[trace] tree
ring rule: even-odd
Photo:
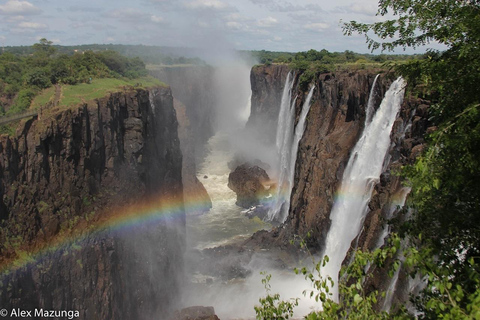
[[[421,299],[420,307],[427,318],[437,315],[438,308],[451,310],[453,319],[456,315],[480,316],[479,311],[471,308],[479,300],[480,266],[480,143],[480,91],[478,87],[480,80],[480,2],[476,0],[447,0],[441,1],[419,0],[380,0],[378,15],[392,13],[395,18],[382,22],[366,24],[353,21],[344,25],[344,33],[350,35],[355,32],[365,35],[368,47],[372,49],[393,50],[397,48],[417,47],[436,41],[448,47],[444,52],[428,51],[424,59],[403,64],[396,69],[407,79],[411,92],[431,100],[430,114],[432,124],[437,128],[428,138],[428,147],[415,164],[404,169],[403,174],[410,182],[412,189],[409,203],[415,212],[406,225],[406,233],[415,238],[424,264],[419,269],[422,274],[428,275],[429,284]],[[437,279],[448,279],[450,290],[457,290],[454,298]],[[443,286],[441,291],[437,285]]]
[[[377,15],[384,16],[388,13],[394,14],[395,18],[380,22],[369,24],[360,23],[353,21],[344,25],[344,34],[349,35],[355,32],[365,35],[369,48],[374,50],[380,47],[384,50],[392,50],[398,47],[419,47],[434,41],[444,44],[450,48],[470,46],[468,45],[480,42],[480,28],[479,15],[480,4],[478,0],[445,0],[441,1],[423,0],[379,0],[379,7]],[[382,40],[391,38],[391,41],[380,41],[373,38],[371,32]]]
[[[52,46],[53,42],[46,39],[47,38],[41,38],[38,43],[33,44],[34,55],[41,57],[49,57],[55,53],[56,49]]]

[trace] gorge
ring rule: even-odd
[[[169,319],[174,310],[193,305],[212,305],[220,319],[255,317],[253,307],[264,293],[259,272],[265,270],[273,274],[272,287],[285,298],[298,297],[308,286],[290,270],[299,264],[300,251],[289,242],[301,236],[316,255],[328,250],[332,231],[336,226],[337,201],[356,192],[343,189],[342,180],[358,165],[373,168],[373,159],[361,160],[359,148],[364,135],[374,135],[373,147],[383,143],[383,151],[376,157],[375,173],[365,172],[370,195],[352,206],[363,211],[334,264],[338,267],[349,259],[352,248],[375,249],[385,238],[386,222],[395,214],[398,199],[407,197],[401,178],[393,173],[401,166],[412,162],[421,150],[428,123],[426,101],[404,96],[399,87],[395,106],[381,101],[390,99],[390,85],[402,87],[402,82],[382,70],[341,70],[316,74],[305,91],[300,84],[301,73],[283,64],[236,68],[234,72],[221,73],[209,67],[171,68],[150,72],[172,87],[139,89],[112,94],[95,102],[26,121],[18,128],[15,137],[2,136],[0,167],[0,216],[4,219],[2,233],[2,251],[4,262],[12,271],[2,274],[1,306],[79,310],[81,319],[150,319],[154,317]],[[237,195],[227,187],[229,174],[244,163],[254,165],[264,170],[272,180],[264,184],[270,195],[261,199],[254,210],[266,212],[266,221],[276,221],[273,225],[245,215],[246,210],[235,205]],[[319,306],[303,297],[297,316],[302,316]],[[386,274],[379,274],[371,287],[379,289],[390,287]],[[392,107],[388,124],[376,122],[387,107]],[[21,253],[31,250],[39,253],[18,263]],[[19,237],[25,241],[19,249],[13,240]],[[66,226],[74,220],[77,232]],[[225,82],[231,90],[221,97],[219,92],[226,92]],[[406,281],[400,273],[396,282]],[[372,157],[376,151],[366,151]]]

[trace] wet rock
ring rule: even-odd
[[[210,306],[206,307],[202,306],[192,306],[175,312],[174,317],[170,320],[220,320],[215,314],[214,308]]]
[[[257,166],[252,166],[248,164],[244,164],[237,167],[234,171],[230,173],[228,181],[228,187],[234,191],[237,195],[236,205],[247,208],[260,204],[260,201],[268,195],[268,189],[269,177],[265,170]]]
[[[19,125],[15,136],[0,135],[0,200],[0,216],[3,220],[0,230],[0,264],[10,257],[16,257],[15,248],[3,240],[16,236],[23,240],[22,248],[50,248],[51,243],[62,243],[56,250],[46,250],[39,260],[1,274],[0,286],[11,289],[0,291],[0,306],[7,308],[33,309],[40,307],[51,310],[79,310],[81,319],[150,319],[159,314],[167,314],[173,311],[179,298],[180,275],[182,270],[184,243],[184,214],[180,210],[176,221],[156,221],[152,223],[132,226],[127,233],[111,231],[108,227],[100,233],[89,234],[99,223],[107,226],[128,208],[140,207],[153,198],[166,195],[171,202],[181,205],[183,200],[181,167],[182,157],[177,132],[177,123],[171,90],[165,86],[146,90],[135,90],[113,93],[92,103],[53,111],[50,117],[29,120]],[[81,234],[81,240],[75,243],[63,239],[76,239]]]

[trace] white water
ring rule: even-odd
[[[334,284],[332,289],[333,299],[338,301],[338,281],[340,268],[352,242],[358,234],[360,230],[367,212],[367,205],[370,199],[375,183],[379,180],[383,165],[390,143],[390,134],[404,96],[404,80],[399,77],[390,87],[370,123],[366,123],[363,133],[353,150],[344,173],[338,196],[333,206],[330,216],[332,223],[326,239],[325,255],[329,257],[329,262],[323,270],[322,275],[332,277]]]
[[[372,85],[372,87],[370,91],[368,103],[367,104],[365,124],[370,124],[372,120],[373,115],[375,111],[375,105],[374,107],[375,101],[375,95],[376,91],[375,88],[377,80],[379,76],[379,74],[377,74]]]
[[[278,122],[277,126],[276,143],[278,158],[278,163],[276,169],[278,173],[278,180],[276,192],[274,196],[275,201],[268,212],[267,219],[270,221],[284,222],[288,214],[293,183],[295,166],[299,142],[303,136],[305,129],[305,124],[306,118],[310,109],[310,104],[315,86],[312,86],[303,105],[299,120],[294,130],[296,96],[292,101],[291,96],[294,80],[290,72],[286,80],[282,97]]]
[[[216,314],[222,319],[255,319],[254,305],[259,305],[258,299],[266,294],[260,271],[265,271],[272,276],[272,292],[281,294],[282,299],[301,297],[300,305],[295,310],[298,319],[312,311],[316,304],[313,299],[304,298],[302,294],[303,290],[312,290],[311,286],[301,275],[297,275],[289,268],[282,271],[270,268],[271,258],[255,255],[247,265],[237,265],[251,271],[250,275],[245,278],[236,278],[228,281],[208,275],[197,273],[190,275],[190,279],[185,290],[182,303],[186,306],[202,305],[207,306],[214,306]],[[208,213],[200,216],[187,216],[187,245],[189,249],[198,249],[211,248],[237,242],[249,237],[257,230],[271,227],[259,219],[249,219],[241,211],[245,209],[235,206],[236,194],[227,187],[229,171],[227,164],[232,158],[233,152],[228,134],[219,132],[208,141],[208,152],[206,158],[199,167],[197,176],[204,185],[211,198],[213,207]]]
[[[404,206],[406,199],[408,195],[412,188],[405,187],[400,189],[397,193],[393,195],[393,199],[390,205],[389,211],[385,218],[388,220],[392,218],[394,214],[400,210]],[[388,225],[385,225],[382,230],[381,234],[376,245],[376,248],[379,248],[384,245],[386,238],[390,232],[390,229]]]
[[[236,195],[228,186],[228,178],[230,171],[228,167],[228,162],[232,160],[234,152],[231,147],[228,134],[220,132],[208,140],[207,149],[208,149],[206,158],[200,165],[198,169],[197,176],[206,189],[212,201],[212,207],[210,211],[203,215],[199,216],[188,217],[187,222],[187,243],[190,248],[201,249],[223,245],[243,239],[247,238],[257,231],[269,227],[258,219],[249,219],[242,212],[243,208],[239,207],[235,204],[236,200]]]
[[[385,295],[385,299],[382,307],[382,311],[384,311],[389,312],[391,308],[393,300],[394,294],[398,280],[401,268],[402,268],[403,262],[401,262],[394,274],[391,280],[388,288]]]

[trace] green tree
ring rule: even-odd
[[[56,49],[52,46],[53,42],[46,39],[47,38],[43,38],[39,40],[39,42],[34,44],[33,47],[34,55],[41,57],[49,57],[55,53]]]
[[[418,268],[421,273],[428,275],[429,283],[418,306],[425,312],[425,318],[438,316],[440,310],[448,315],[450,311],[464,317],[480,317],[479,313],[470,306],[478,300],[479,292],[480,250],[480,146],[480,91],[478,87],[480,80],[480,1],[454,0],[435,1],[423,0],[380,0],[379,5],[379,15],[393,14],[395,18],[367,25],[353,21],[344,25],[345,34],[350,35],[355,32],[365,35],[368,47],[372,49],[393,50],[397,48],[417,47],[435,41],[447,46],[444,52],[429,51],[422,60],[416,60],[396,68],[407,79],[411,92],[424,96],[431,101],[430,113],[431,123],[437,129],[429,136],[427,149],[414,165],[405,168],[404,175],[410,182],[412,189],[409,204],[415,211],[405,230],[413,237],[418,236],[416,243],[421,250],[423,264]],[[448,287],[458,291],[454,298],[445,288],[441,290],[433,284],[440,278],[448,279]]]

